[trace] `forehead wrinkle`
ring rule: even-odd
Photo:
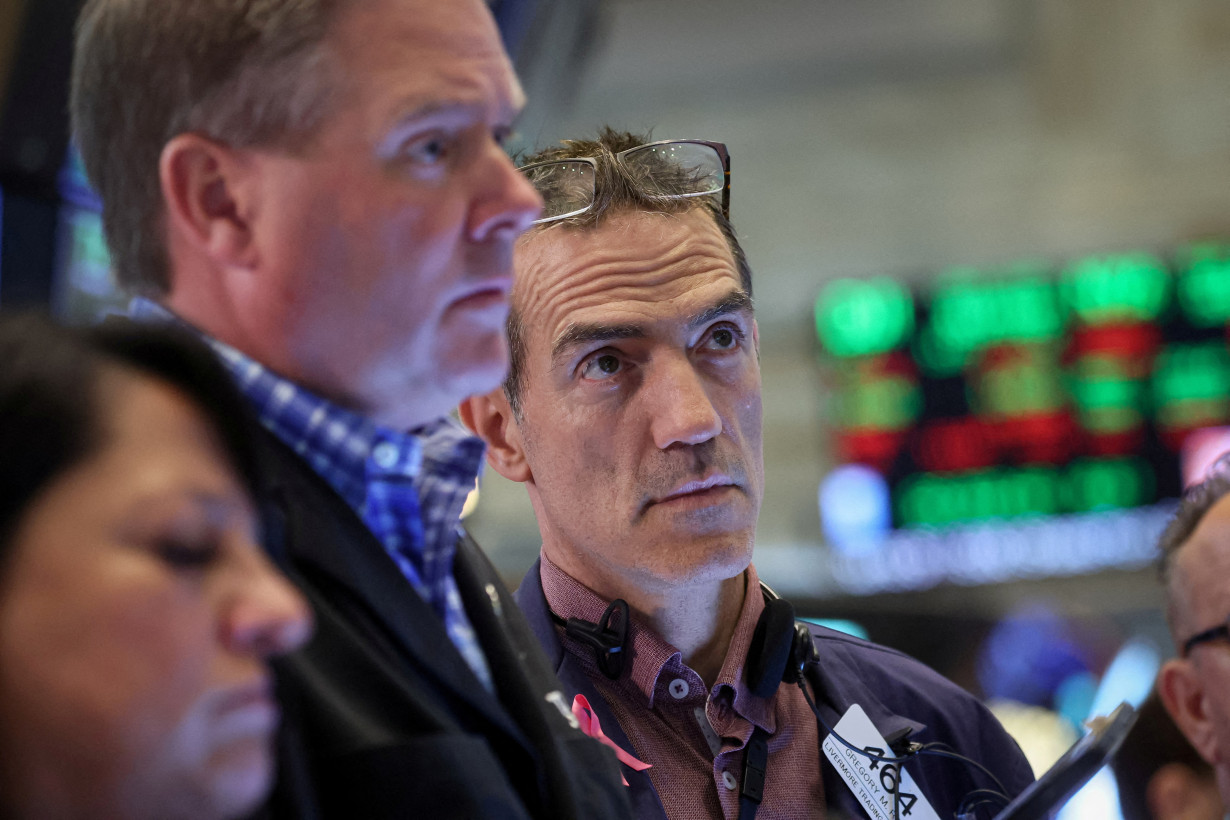
[[[493,19],[480,3],[468,8],[464,2],[456,4],[444,19],[432,12],[411,18],[385,15],[380,3],[340,16],[331,46],[350,94],[369,84],[368,72],[387,75],[391,86],[403,85],[410,91],[389,114],[385,125],[405,123],[413,118],[442,112],[433,110],[455,108],[458,114],[468,107],[470,113],[509,119],[518,115],[525,103],[525,95],[505,51]],[[381,32],[395,47],[373,48],[370,41],[373,29]],[[405,72],[406,56],[410,52],[422,70],[408,78]]]
[[[716,260],[726,263],[729,252],[717,236],[712,238],[691,233],[685,241],[673,245],[651,258],[628,259],[625,248],[606,241],[588,242],[590,230],[561,228],[558,235],[570,238],[579,237],[585,244],[578,249],[573,241],[549,244],[553,232],[534,235],[520,246],[521,261],[524,267],[518,271],[518,289],[526,293],[525,306],[574,302],[609,290],[612,297],[634,295],[636,291],[676,284],[691,275],[702,273],[715,267],[715,257],[704,252],[705,247],[721,251]],[[560,290],[574,289],[575,293],[559,301]],[[730,262],[730,273],[737,281],[737,273]]]
[[[698,229],[687,223],[687,215],[628,213],[598,225],[579,228],[559,226],[529,233],[518,243],[516,251],[516,282],[512,300],[521,322],[529,328],[528,340],[536,337],[554,360],[566,343],[575,342],[581,331],[573,329],[589,324],[584,335],[631,336],[625,331],[632,325],[640,335],[657,314],[656,306],[670,304],[703,285],[706,289],[729,278],[732,291],[708,307],[719,313],[750,307],[750,296],[742,291],[730,251],[716,226],[706,222]],[[600,311],[607,304],[620,313],[606,322]],[[649,222],[650,235],[640,238],[648,220],[671,219],[671,225]],[[610,332],[616,326],[624,328],[618,335]],[[586,323],[587,313],[598,321]],[[722,304],[732,297],[736,304]],[[691,321],[704,320],[698,314]]]
[[[1225,543],[1230,529],[1230,495],[1216,502],[1205,514],[1187,541],[1182,544],[1174,557],[1173,576],[1175,609],[1187,632],[1206,628],[1224,620],[1230,610],[1230,593],[1224,581],[1230,566],[1230,547]]]
[[[509,125],[521,115],[524,104],[524,95],[516,81],[506,85],[490,75],[480,76],[460,66],[438,67],[437,74],[446,87],[431,88],[415,87],[407,89],[407,93],[395,102],[387,117],[387,128],[403,128],[422,121],[465,122],[482,119]]]
[[[649,334],[642,325],[632,323],[608,324],[600,323],[573,323],[568,324],[552,345],[552,358],[558,358],[565,354],[570,348],[592,342],[645,337]],[[697,312],[684,323],[690,331],[703,326],[719,317],[751,310],[752,301],[745,291],[737,289]]]

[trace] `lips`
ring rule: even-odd
[[[262,677],[254,682],[228,690],[219,697],[215,709],[219,730],[228,736],[257,735],[268,735],[275,729],[280,717],[280,709],[273,695],[273,688],[270,678]]]
[[[725,488],[735,488],[739,485],[729,476],[723,473],[716,473],[699,480],[693,480],[680,485],[665,495],[651,499],[647,506],[666,503],[708,493]]]
[[[463,290],[453,299],[453,305],[467,304],[475,302],[491,302],[498,301],[505,302],[509,300],[512,288],[512,278],[508,276],[499,276],[482,280]]]
[[[459,309],[465,311],[494,311],[502,317],[509,309],[512,284],[512,278],[502,276],[485,279],[458,293],[449,304],[449,310]]]

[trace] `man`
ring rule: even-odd
[[[1226,814],[1211,768],[1196,752],[1171,719],[1155,690],[1139,707],[1136,720],[1111,762],[1117,786],[1120,809],[1124,820],[1219,820]]]
[[[635,136],[605,131],[597,141],[571,141],[531,159],[525,170],[546,198],[546,220],[518,244],[510,330],[512,367],[503,389],[462,404],[462,419],[488,442],[488,462],[505,477],[525,483],[539,522],[543,549],[517,596],[571,695],[592,708],[605,735],[650,769],[625,768],[637,817],[749,817],[756,811],[756,783],[763,772],[762,817],[865,816],[859,801],[820,752],[828,732],[815,718],[805,698],[812,697],[830,727],[857,702],[889,742],[889,757],[910,742],[942,742],[995,772],[1011,794],[1033,779],[1026,760],[987,711],[968,694],[899,653],[817,628],[812,632],[820,660],[818,684],[779,686],[795,622],[763,594],[750,561],[763,488],[760,381],[750,270],[726,215],[729,165],[721,145],[687,141],[649,144]],[[905,766],[940,815],[949,817],[974,788],[1000,788],[959,761],[920,757]],[[631,607],[630,623],[622,623],[621,602]]]
[[[1223,802],[1230,806],[1230,632],[1227,616],[1230,611],[1230,499],[1230,458],[1224,456],[1215,463],[1207,478],[1187,492],[1175,517],[1160,539],[1161,573],[1166,593],[1168,622],[1180,657],[1164,663],[1156,686],[1164,705],[1194,748],[1212,767]]]
[[[84,163],[103,200],[105,227],[120,282],[144,296],[135,313],[185,322],[211,340],[251,401],[263,426],[262,501],[268,545],[311,599],[317,623],[315,639],[287,661],[278,680],[286,717],[283,768],[271,812],[286,817],[619,817],[623,793],[610,752],[578,732],[536,643],[482,553],[455,533],[459,509],[477,471],[482,444],[439,418],[466,395],[498,384],[506,369],[505,322],[513,241],[538,213],[542,203],[501,149],[524,97],[482,0],[88,0],[79,23],[71,106]]]

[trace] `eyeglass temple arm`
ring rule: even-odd
[[[1183,644],[1182,651],[1182,656],[1185,657],[1189,654],[1192,648],[1200,644],[1221,638],[1230,639],[1230,624],[1221,624],[1196,634],[1191,637]]]
[[[722,211],[723,215],[726,219],[730,219],[729,205],[730,197],[731,175],[731,160],[728,153],[725,158],[724,169],[724,183],[722,193]]]

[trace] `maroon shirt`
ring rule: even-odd
[[[563,649],[575,657],[608,704],[635,748],[627,750],[653,767],[647,772],[670,820],[738,819],[745,746],[757,725],[769,733],[769,758],[765,787],[757,819],[825,817],[817,722],[797,687],[782,685],[768,701],[751,694],[742,673],[755,626],[765,606],[756,573],[750,565],[746,573],[747,594],[724,662],[712,690],[707,689],[699,675],[682,662],[681,653],[633,616],[629,625],[629,653],[621,678],[611,681],[597,667],[592,650],[560,632]],[[609,603],[542,556],[540,577],[550,610],[561,618],[577,617],[597,622]]]

